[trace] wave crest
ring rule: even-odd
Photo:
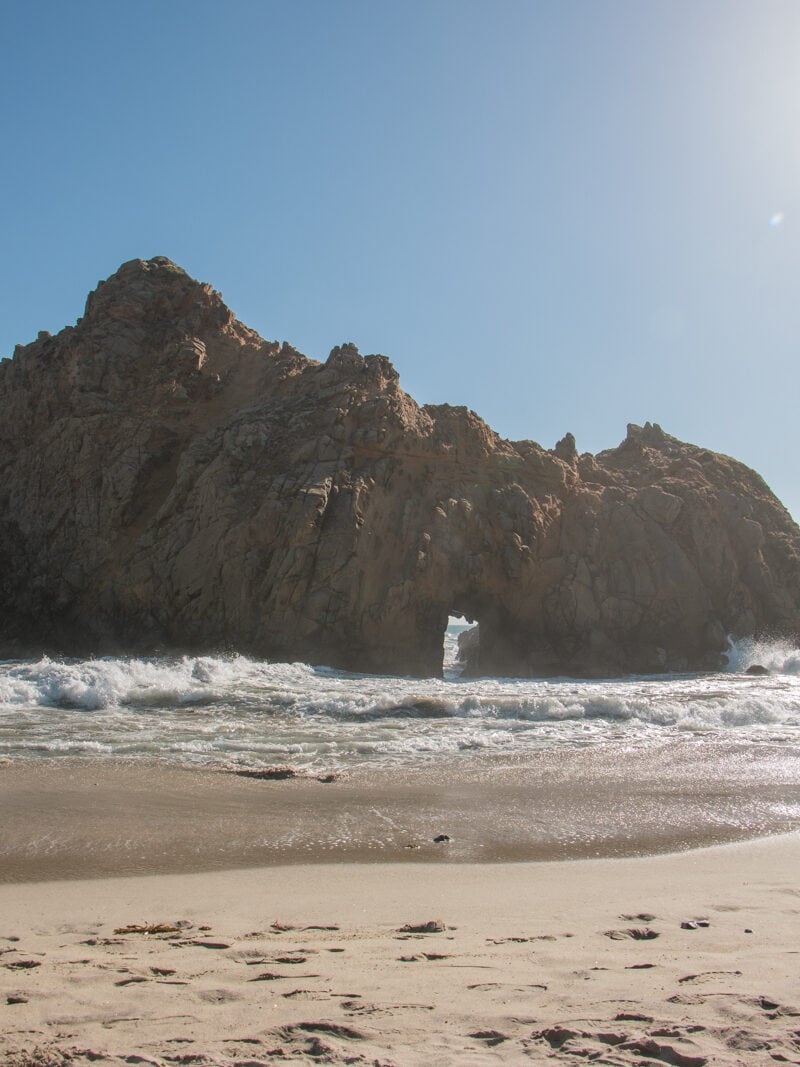
[[[123,729],[131,746],[146,728],[169,740],[167,748],[177,744],[176,731],[186,731],[187,738],[212,737],[221,749],[236,744],[282,745],[288,737],[296,744],[337,748],[342,740],[391,738],[398,745],[463,731],[501,735],[607,731],[632,733],[668,729],[693,732],[800,727],[800,651],[787,644],[740,641],[732,649],[728,672],[719,674],[622,678],[609,680],[517,679],[420,680],[352,674],[298,663],[269,663],[237,655],[147,659],[109,658],[80,661],[41,660],[37,662],[0,664],[0,739],[17,737],[24,719],[35,736],[65,736],[72,728],[101,739],[106,729]],[[769,677],[748,677],[741,672],[757,661],[772,671]],[[72,713],[90,713],[95,725],[77,723],[86,716]]]

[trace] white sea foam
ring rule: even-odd
[[[734,672],[741,672],[752,666],[762,666],[772,673],[796,675],[800,675],[800,650],[787,641],[779,641],[756,640],[752,638],[744,638],[731,642],[731,649],[727,654],[729,669]]]
[[[552,745],[574,746],[623,741],[632,745],[656,736],[697,737],[716,735],[796,745],[800,738],[800,651],[787,646],[739,642],[732,652],[727,673],[592,680],[461,679],[454,676],[430,680],[358,675],[296,663],[268,663],[241,656],[132,659],[126,658],[0,663],[0,755],[14,758],[50,754],[163,758],[177,762],[258,765],[285,761],[306,765],[415,762],[454,753],[491,749],[511,753]],[[773,672],[764,678],[740,673],[754,661]]]

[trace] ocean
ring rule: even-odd
[[[460,678],[457,660],[457,634],[466,627],[453,618],[445,636],[445,678],[425,680],[349,673],[307,664],[258,661],[237,655],[134,658],[50,659],[0,662],[0,757],[13,761],[61,757],[145,759],[197,767],[257,769],[279,764],[310,772],[419,765],[481,753],[520,758],[531,751],[606,747],[620,751],[672,740],[774,747],[792,764],[800,753],[800,650],[778,643],[739,642],[730,650],[728,670],[721,673],[625,677],[604,680]],[[742,672],[754,662],[770,670],[767,676],[750,676]]]
[[[445,678],[426,680],[347,673],[322,666],[258,661],[240,655],[7,661],[0,664],[0,865],[6,879],[78,877],[88,869],[112,874],[347,859],[461,861],[551,859],[673,851],[800,828],[800,651],[785,644],[734,644],[726,672],[603,679],[462,679],[455,656],[461,623],[452,619],[445,638]],[[754,662],[770,670],[763,677],[743,673]]]

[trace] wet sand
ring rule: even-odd
[[[11,1067],[64,1067],[77,1064],[190,1064],[255,1067],[287,1061],[390,1065],[558,1062],[692,1067],[797,1063],[800,1058],[800,834],[691,852],[631,859],[501,864],[380,863],[277,866],[226,872],[0,885],[0,1060]]]
[[[652,854],[789,831],[800,826],[800,762],[769,746],[672,743],[621,750],[617,747],[545,751],[514,760],[475,757],[433,766],[354,773],[328,781],[310,777],[268,781],[220,771],[180,769],[166,763],[53,760],[0,765],[0,882],[185,872],[312,862],[502,862]],[[434,843],[438,835],[447,835],[450,841]]]

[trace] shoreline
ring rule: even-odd
[[[228,769],[200,770],[164,763],[61,758],[0,765],[0,1059],[11,1067],[66,1067],[197,1064],[207,1067],[266,1067],[277,1062],[377,1064],[381,1067],[537,1062],[739,1067],[796,1061],[800,1052],[800,1002],[797,991],[800,927],[800,784],[796,771],[769,747],[707,742],[632,746],[621,763],[616,745],[546,751],[512,759],[472,755],[445,763],[269,781]]]
[[[10,763],[0,766],[0,884],[101,877],[256,868],[316,863],[435,864],[442,866],[656,855],[785,833],[800,827],[800,769],[774,758],[769,746],[670,743],[627,750],[622,764],[614,746],[538,752],[514,759],[472,756],[435,765],[352,772],[344,775],[265,780],[228,771],[189,768],[151,762],[60,759]]]
[[[800,931],[800,832],[777,837],[674,854],[624,859],[567,860],[562,863],[288,865],[227,872],[161,875],[0,886],[0,996],[5,1008],[0,1053],[11,1067],[99,1063],[263,1065],[284,1061],[402,1065],[542,1062],[667,1063],[690,1067],[796,1061],[798,1055],[797,936]],[[167,924],[164,933],[131,930],[144,924]],[[433,923],[432,933],[403,929]]]

